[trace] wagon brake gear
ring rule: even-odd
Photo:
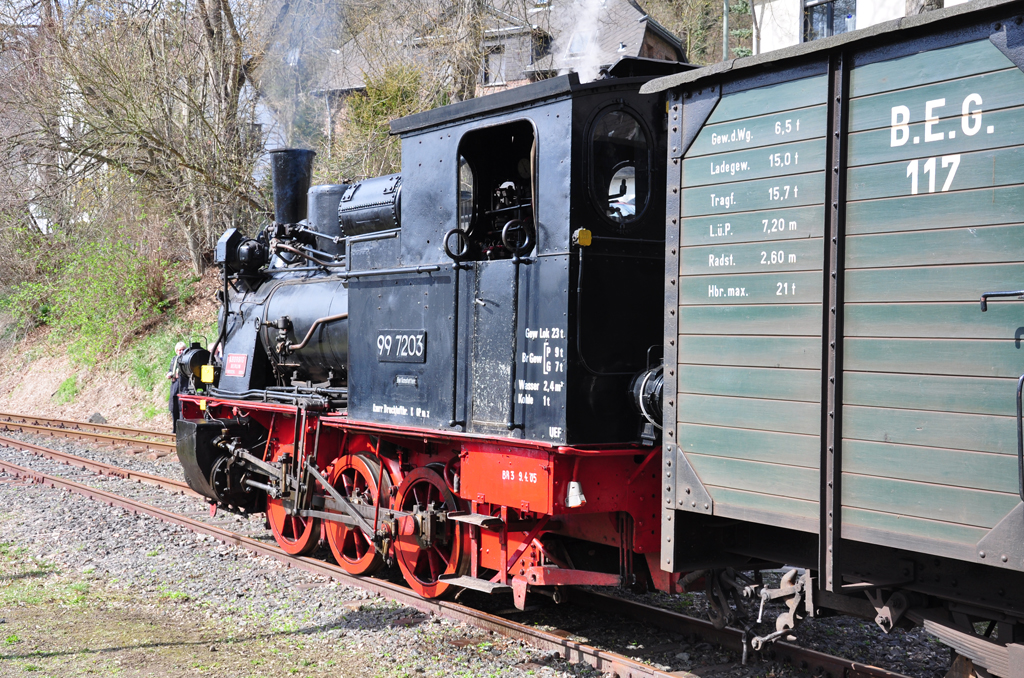
[[[708,614],[715,628],[721,629],[731,625],[748,626],[750,616],[742,599],[751,599],[758,585],[754,580],[741,573],[737,572],[732,568],[721,570],[713,570],[706,576],[707,588]],[[730,598],[734,605],[730,607]]]
[[[756,651],[761,650],[763,646],[782,637],[791,640],[790,632],[807,616],[813,616],[813,579],[807,569],[801,575],[797,569],[791,569],[783,575],[779,587],[774,589],[762,588],[760,592],[760,606],[757,622],[761,624],[765,603],[772,600],[782,600],[787,609],[776,617],[776,631],[763,636],[758,636],[751,639],[751,647]]]

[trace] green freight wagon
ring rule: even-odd
[[[775,52],[663,78],[645,86],[645,92],[667,91],[668,147],[662,569],[674,573],[708,568],[713,614],[723,624],[743,614],[726,604],[740,583],[728,569],[778,562],[804,568],[771,594],[798,602],[774,638],[800,619],[830,609],[872,616],[885,630],[900,623],[919,623],[996,676],[1024,676],[1024,485],[1018,381],[1024,370],[1024,5],[974,2]],[[987,637],[973,632],[977,621],[993,622]]]

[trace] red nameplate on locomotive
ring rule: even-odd
[[[247,354],[228,354],[225,361],[224,375],[232,377],[244,377],[247,363]]]

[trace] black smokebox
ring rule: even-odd
[[[282,224],[293,224],[307,218],[307,193],[310,188],[314,151],[305,149],[279,149],[270,152],[271,158],[275,222]]]

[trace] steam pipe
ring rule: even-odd
[[[343,320],[348,318],[348,314],[345,313],[337,315],[319,318],[313,323],[302,341],[298,344],[293,345],[289,344],[287,348],[291,351],[300,350],[305,347],[311,339],[315,331],[319,326],[333,322]]]

